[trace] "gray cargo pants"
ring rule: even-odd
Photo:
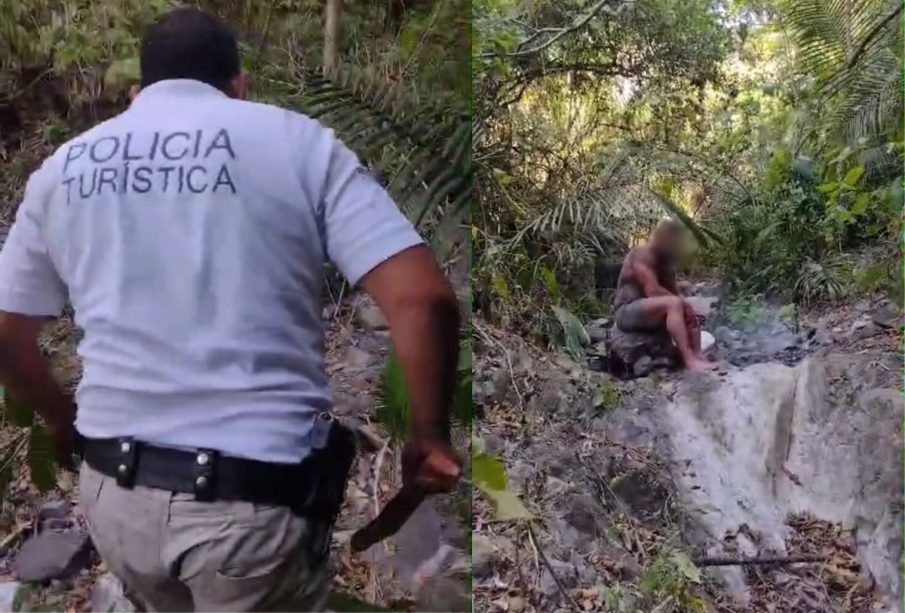
[[[326,560],[321,554],[330,535],[326,525],[296,516],[287,508],[232,501],[198,502],[189,494],[180,494],[137,486],[133,489],[119,488],[115,479],[105,476],[83,462],[80,479],[80,505],[89,522],[92,540],[109,569],[123,581],[132,597],[148,611],[321,611],[325,607],[329,574]]]

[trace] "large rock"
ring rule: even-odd
[[[114,574],[108,573],[98,578],[93,589],[91,599],[91,611],[99,613],[132,613],[137,610],[135,606],[127,597],[122,583]]]
[[[89,562],[90,540],[86,532],[74,531],[62,532],[45,531],[25,541],[13,561],[13,568],[18,579],[27,582],[64,578],[80,570]]]
[[[676,349],[667,333],[657,334],[625,332],[614,326],[611,330],[607,347],[610,361],[610,372],[619,376],[631,374],[635,376],[643,376],[647,374],[643,367],[635,368],[636,364],[648,365],[652,367],[654,363],[673,366],[679,365],[679,357]]]
[[[733,371],[722,377],[713,374],[684,376],[670,405],[660,412],[675,481],[681,505],[694,520],[687,525],[691,543],[715,556],[727,554],[722,550],[725,534],[736,534],[734,542],[740,555],[786,554],[790,528],[785,524],[788,514],[806,513],[855,531],[858,558],[864,570],[869,571],[889,606],[902,601],[902,587],[898,564],[902,554],[902,395],[898,388],[901,359],[893,355],[833,355],[808,359],[794,367],[769,362]],[[748,593],[745,576],[741,568],[715,569],[743,606]],[[758,538],[750,540],[741,532],[745,528]]]

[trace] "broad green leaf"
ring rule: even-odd
[[[496,512],[496,519],[500,521],[508,521],[533,518],[532,514],[527,510],[514,492],[508,490],[508,482],[505,467],[499,459],[485,453],[480,453],[472,456],[472,478],[474,483],[493,505]]]
[[[856,199],[850,211],[856,216],[860,216],[867,212],[868,207],[870,203],[871,195],[868,193],[860,193]]]
[[[578,319],[571,313],[560,307],[552,306],[554,312],[563,330],[566,349],[570,356],[577,361],[581,361],[583,354],[583,346],[590,344],[590,339],[584,327]]]
[[[23,402],[15,399],[5,387],[2,391],[3,407],[5,417],[18,427],[30,427],[34,422],[34,412],[30,406]]]
[[[816,190],[820,193],[825,194],[830,194],[839,190],[839,186],[838,182],[830,182],[816,186]]]
[[[843,180],[844,184],[849,187],[854,187],[860,180],[864,173],[864,168],[860,165],[854,167],[847,172]]]
[[[472,478],[476,486],[483,490],[504,490],[508,487],[506,471],[502,461],[486,453],[476,454],[472,459]]]
[[[506,299],[510,297],[509,287],[504,277],[498,274],[494,274],[491,280],[494,289],[498,296],[503,299]]]
[[[516,494],[507,490],[490,490],[492,491],[480,490],[491,500],[496,512],[495,520],[502,521],[529,520],[534,517],[524,506]]]
[[[49,435],[40,424],[34,424],[30,427],[28,446],[28,465],[32,482],[39,491],[46,492],[56,487],[56,479],[52,441]]]
[[[700,584],[702,580],[702,577],[700,569],[696,567],[690,558],[682,552],[677,551],[672,554],[671,558],[676,568],[690,581],[696,584]]]
[[[552,298],[556,301],[558,301],[560,297],[560,289],[555,274],[547,267],[542,265],[539,270],[539,273],[545,284]]]

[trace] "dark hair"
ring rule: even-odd
[[[142,42],[140,55],[141,81],[142,88],[166,79],[190,79],[200,81],[224,90],[231,80],[241,73],[237,39],[233,31],[214,15],[198,10],[185,8],[174,10],[163,17],[148,29]]]

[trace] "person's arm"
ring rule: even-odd
[[[11,230],[0,254],[0,382],[16,399],[29,405],[42,417],[56,444],[58,452],[65,451],[72,439],[75,416],[75,403],[63,390],[52,375],[49,363],[40,350],[38,336],[45,322],[61,315],[66,300],[67,290],[51,260],[45,237],[44,218],[48,196],[41,168],[31,176]],[[65,454],[58,459],[65,463],[69,459]]]
[[[662,286],[651,262],[644,258],[638,257],[633,262],[633,272],[644,292],[645,297],[654,297],[675,295],[666,288]]]
[[[450,448],[450,409],[454,392],[458,351],[459,312],[457,299],[430,250],[385,191],[361,166],[354,154],[337,141],[333,147],[328,168],[322,217],[328,257],[353,285],[358,284],[373,298],[387,319],[395,351],[404,375],[411,402],[412,420],[411,440],[404,453],[404,476],[430,491],[445,491],[453,487],[459,476],[460,457]]]
[[[436,262],[433,254],[426,246],[420,245],[405,250],[380,264],[361,280],[362,288],[373,297],[388,321],[396,355],[404,373],[412,409],[412,438],[433,439],[449,444],[450,424],[449,410],[453,399],[458,358],[458,334],[460,318],[456,296]]]

